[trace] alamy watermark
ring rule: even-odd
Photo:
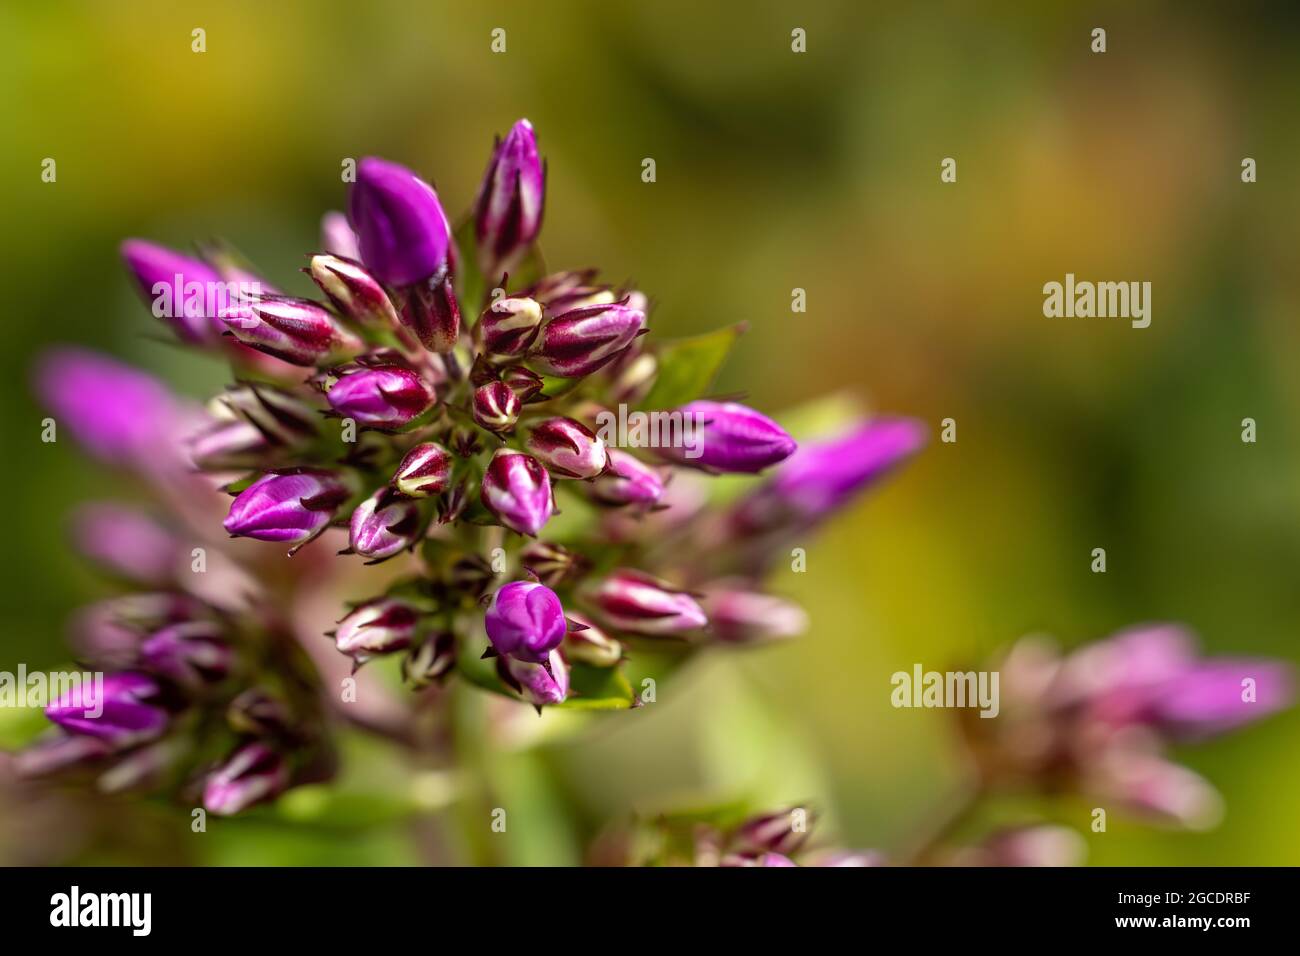
[[[182,274],[177,273],[171,281],[157,281],[152,287],[152,313],[157,318],[242,316],[246,314],[250,305],[264,297],[262,285],[257,281],[186,281]]]
[[[1076,281],[1073,273],[1067,273],[1064,282],[1050,281],[1043,286],[1044,301],[1043,315],[1050,318],[1092,318],[1129,318],[1133,328],[1147,328],[1151,322],[1151,281],[1109,282]]]
[[[928,708],[979,708],[981,718],[995,718],[1000,711],[999,694],[999,671],[940,672],[924,670],[921,664],[916,663],[911,673],[904,671],[895,672],[890,679],[892,684],[891,703],[895,708],[923,707]]]
[[[680,411],[629,411],[627,405],[620,403],[615,411],[603,410],[596,414],[597,435],[607,446],[623,448],[680,448],[688,459],[700,458],[703,451],[705,417],[701,414]]]
[[[103,685],[105,675],[101,672],[28,672],[25,664],[19,664],[16,672],[0,671],[0,707],[23,708],[28,707],[43,708],[60,701],[70,707],[81,707],[86,718],[95,719],[102,715],[104,698]]]

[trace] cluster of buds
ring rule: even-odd
[[[15,758],[17,772],[29,778],[74,775],[90,777],[101,792],[169,790],[217,815],[233,814],[278,795],[291,785],[328,776],[332,758],[311,669],[255,580],[208,538],[187,529],[185,507],[216,493],[165,456],[192,427],[189,417],[161,384],[138,372],[89,353],[63,349],[47,358],[37,378],[44,399],[92,453],[153,483],[160,502],[175,501],[177,506],[152,512],[108,501],[82,506],[74,516],[72,535],[75,546],[125,591],[83,609],[74,619],[70,639],[83,675],[45,708],[53,728]]]
[[[965,719],[962,725],[985,788],[1079,793],[1103,806],[1116,806],[1164,823],[1196,829],[1214,826],[1221,813],[1221,798],[1212,785],[1195,772],[1172,761],[1166,752],[1171,745],[1202,740],[1236,729],[1289,706],[1293,698],[1293,675],[1284,662],[1262,659],[1200,657],[1193,637],[1177,625],[1161,624],[1135,628],[1064,654],[1046,639],[1030,637],[1016,643],[1001,664],[1001,714],[997,720]]]
[[[848,850],[828,845],[815,839],[816,813],[807,807],[790,807],[785,809],[758,813],[737,819],[730,811],[662,815],[618,841],[606,840],[607,844],[618,846],[616,862],[633,865],[716,867],[873,867],[886,865],[885,855],[876,850]]]
[[[285,294],[222,247],[207,247],[195,259],[137,239],[123,244],[124,260],[141,291],[185,344],[232,362],[237,384],[162,429],[141,424],[137,410],[101,424],[91,443],[111,424],[124,432],[112,440],[156,458],[160,434],[186,434],[168,447],[188,481],[201,480],[233,497],[222,525],[229,536],[274,544],[265,561],[280,561],[320,539],[366,563],[399,562],[384,591],[341,611],[329,639],[354,667],[393,656],[411,688],[438,686],[454,675],[539,708],[568,704],[610,709],[643,703],[623,669],[643,654],[678,661],[706,646],[746,644],[796,635],[807,622],[800,608],[765,591],[756,552],[808,528],[810,508],[823,515],[923,444],[923,429],[915,422],[887,422],[802,451],[777,421],[743,404],[681,391],[671,349],[646,343],[649,298],[635,289],[601,282],[594,270],[545,272],[536,246],[544,211],[546,177],[531,124],[521,120],[496,144],[464,229],[454,229],[434,186],[411,170],[383,159],[361,159],[343,212],[324,216],[320,249],[303,270],[321,292],[315,299]],[[170,728],[222,723],[182,719],[185,709],[229,704],[215,688],[237,689],[272,666],[248,635],[267,626],[266,607],[254,626],[220,606],[191,604],[188,612],[151,620],[127,635],[113,617],[118,681],[113,714],[92,731],[59,706],[50,715],[75,741],[134,748],[166,737]],[[269,730],[242,740],[208,779],[211,809],[230,812],[276,793],[319,760],[286,764],[288,737]],[[599,423],[630,408],[692,420],[699,440],[690,447],[622,447]],[[158,588],[169,573],[155,546],[148,556],[120,554],[125,535],[157,539],[158,529],[100,513],[88,549]],[[698,483],[720,473],[747,476],[751,490],[737,502],[709,508]],[[97,402],[75,388],[59,387],[53,400],[71,414]],[[133,384],[107,407],[149,404],[148,390]],[[298,726],[303,701],[285,702],[296,718],[275,725]]]

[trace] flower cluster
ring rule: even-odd
[[[113,502],[86,504],[73,516],[73,544],[125,591],[83,609],[73,620],[70,638],[78,662],[98,679],[75,683],[45,709],[55,728],[16,757],[15,767],[23,776],[76,775],[92,778],[102,793],[172,789],[216,814],[232,814],[277,795],[291,785],[329,777],[333,760],[315,674],[255,571],[202,532],[216,490],[192,472],[179,451],[180,438],[193,430],[194,417],[157,381],[115,362],[80,350],[64,349],[48,355],[38,372],[38,389],[58,421],[104,462],[127,470],[150,485],[155,503],[150,509]]]
[[[1043,793],[1078,792],[1104,806],[1117,806],[1158,821],[1191,828],[1205,828],[1218,822],[1222,802],[1216,790],[1195,772],[1168,759],[1170,745],[1202,740],[1239,728],[1291,705],[1294,679],[1286,663],[1265,659],[1200,657],[1191,634],[1176,625],[1161,624],[1135,628],[1064,654],[1043,638],[1026,638],[1014,645],[1002,663],[1002,713],[997,721],[969,719],[962,722],[984,786],[997,789],[1028,789]]]
[[[185,570],[193,535],[116,506],[97,506],[78,527],[83,549],[140,588],[83,614],[76,642],[81,657],[109,671],[104,714],[88,718],[78,699],[48,709],[60,735],[26,753],[23,765],[33,774],[94,763],[101,780],[154,770],[219,813],[236,812],[297,783],[328,776],[331,765],[320,659],[295,641],[294,587],[317,575],[330,549],[367,563],[394,562],[380,593],[338,610],[330,654],[353,670],[377,658],[399,658],[401,675],[412,689],[439,687],[451,676],[534,705],[616,709],[643,703],[626,670],[633,660],[666,673],[705,646],[746,644],[797,635],[806,623],[800,607],[765,591],[762,578],[791,542],[925,442],[918,422],[879,418],[801,448],[775,420],[737,401],[707,397],[734,330],[697,340],[647,344],[649,298],[634,288],[601,282],[595,270],[547,271],[538,248],[547,181],[531,124],[521,120],[496,144],[470,213],[455,230],[434,187],[409,169],[378,158],[360,160],[344,213],[324,215],[321,246],[304,269],[321,294],[310,299],[282,293],[225,246],[205,245],[196,258],[135,238],[121,246],[127,269],[152,310],[185,345],[231,364],[234,382],[200,410],[188,408],[147,377],[82,352],[58,352],[40,373],[40,391],[57,416],[88,448],[144,475],[157,499],[206,535],[217,523],[194,507],[219,488],[232,497],[221,525],[230,537],[274,544],[275,549],[206,543],[207,573]],[[623,442],[600,422],[632,411],[684,427],[693,441]],[[710,477],[746,475],[742,491],[710,492]],[[284,563],[318,538],[327,543]]]

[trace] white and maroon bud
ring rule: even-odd
[[[576,613],[569,613],[570,627],[565,636],[562,647],[567,660],[597,667],[613,667],[622,660],[624,653],[623,644],[611,637],[585,617]],[[574,622],[583,627],[579,628],[573,627]]]
[[[508,656],[497,657],[498,674],[504,683],[530,703],[539,708],[548,705],[561,703],[568,697],[570,682],[569,669],[560,651],[556,649],[551,651],[546,663],[535,663]]]
[[[535,426],[526,444],[529,451],[549,469],[555,477],[585,479],[595,478],[606,469],[607,453],[604,441],[579,422],[566,417],[553,417]]]
[[[608,449],[608,469],[590,485],[589,491],[592,497],[603,503],[616,506],[631,505],[648,508],[658,503],[664,494],[664,483],[657,469],[642,462],[630,453],[617,449]]]
[[[535,399],[541,401],[538,397],[544,388],[544,381],[540,375],[521,365],[507,367],[501,374],[501,380],[513,390],[522,404],[528,404]]]
[[[406,649],[415,637],[419,620],[418,612],[410,605],[395,598],[379,598],[360,605],[343,618],[333,635],[337,649],[360,665],[373,657]]]
[[[676,635],[700,629],[708,624],[707,616],[693,596],[641,572],[623,569],[616,571],[600,582],[590,594],[589,602],[598,612],[601,619],[613,629],[629,633],[655,636]]]
[[[399,318],[396,310],[380,282],[357,262],[331,255],[315,255],[310,262],[310,275],[340,313],[362,326],[377,329],[397,329]]]
[[[496,300],[483,312],[474,330],[475,343],[481,355],[491,362],[505,362],[523,355],[531,348],[541,328],[543,312],[541,305],[534,299],[523,296],[512,296]]]
[[[497,381],[485,384],[476,389],[472,397],[472,413],[475,421],[482,427],[497,434],[504,434],[513,430],[521,409],[521,403],[515,392],[503,382]]]
[[[417,688],[429,686],[443,678],[453,669],[456,659],[457,642],[454,633],[447,631],[440,631],[428,635],[419,646],[411,649],[403,659],[401,669],[403,680],[408,684]]]
[[[553,589],[571,576],[583,563],[581,558],[573,552],[557,544],[541,540],[535,540],[529,542],[520,552],[520,563],[543,584]]]
[[[599,369],[632,344],[644,327],[645,314],[617,303],[588,306],[571,310],[550,321],[543,329],[533,362],[543,373],[565,378],[583,377]]]
[[[388,486],[383,486],[355,508],[350,521],[350,546],[352,551],[375,562],[384,560],[415,546],[423,530],[419,507],[414,500],[402,496]]]
[[[484,475],[481,486],[481,501],[502,525],[521,534],[535,536],[550,518],[554,509],[550,480],[547,471],[537,460],[526,454],[508,449],[500,449],[495,453]]]
[[[730,643],[754,643],[798,636],[806,630],[808,623],[807,613],[798,605],[771,595],[722,582],[709,588],[702,602],[708,616],[713,634],[718,640]]]
[[[225,312],[221,318],[234,337],[242,343],[293,365],[310,366],[333,364],[358,354],[366,348],[363,340],[342,326],[325,308],[311,301],[282,296],[269,296]]]
[[[402,459],[391,480],[392,487],[405,496],[412,498],[425,498],[443,493],[450,485],[452,465],[452,459],[446,449],[434,442],[423,442],[412,447]]]

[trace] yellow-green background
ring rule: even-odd
[[[975,658],[1028,631],[1047,631],[1072,644],[1148,618],[1187,621],[1213,650],[1297,658],[1300,555],[1300,336],[1296,225],[1300,204],[1300,61],[1294,4],[654,3],[5,3],[0,6],[0,242],[5,541],[0,550],[0,668],[62,661],[61,623],[72,606],[103,592],[67,548],[62,515],[72,503],[116,486],[65,445],[43,446],[28,385],[31,357],[48,342],[87,342],[155,370],[195,397],[224,381],[221,371],[145,337],[156,330],[126,284],[115,246],[132,234],[176,245],[222,235],[296,292],[322,210],[341,207],[340,160],[378,153],[425,172],[456,211],[471,199],[493,136],[522,115],[533,120],[550,172],[544,247],[552,266],[600,265],[611,279],[632,278],[658,301],[652,331],[669,337],[744,319],[751,325],[718,387],[772,413],[834,390],[852,390],[876,408],[959,424],[956,445],[932,444],[920,459],[808,544],[808,572],[775,581],[810,609],[812,632],[789,646],[711,660],[644,711],[612,717],[566,744],[508,764],[505,787],[536,823],[505,855],[516,862],[572,862],[576,834],[674,793],[744,792],[762,799],[813,800],[826,811],[826,830],[850,845],[896,847],[947,793],[958,769],[945,715],[889,707],[891,672]],[[1295,712],[1180,755],[1224,791],[1228,817],[1215,832],[1190,836],[1121,823],[1088,838],[1091,863],[1300,863]],[[123,819],[115,846],[78,851],[83,859],[237,862],[409,862],[417,858],[403,825],[383,821],[334,832],[273,814],[186,842],[165,810]],[[1041,285],[1070,271],[1083,278],[1153,282],[1153,325],[1043,318]],[[356,741],[354,767],[392,762],[379,745]],[[1087,807],[1064,802],[1045,812],[1086,829]],[[1107,548],[1108,573],[1089,573],[1091,548]],[[1088,51],[1093,26],[1108,28],[1108,52]],[[940,184],[939,162],[957,158],[958,183]],[[506,28],[508,53],[489,52],[491,28]],[[791,288],[807,289],[808,313],[790,313]],[[1258,160],[1259,183],[1239,181],[1244,156]],[[808,53],[789,51],[793,27],[807,29]],[[1245,416],[1258,420],[1258,443],[1239,440]],[[40,182],[43,158],[57,159],[58,183]],[[191,53],[192,28],[207,30],[207,53]],[[640,181],[645,156],[656,158],[658,182]]]

